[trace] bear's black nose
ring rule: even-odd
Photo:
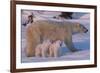
[[[88,32],[88,28],[85,32],[86,34]]]

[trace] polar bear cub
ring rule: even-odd
[[[49,40],[44,40],[46,41],[42,41],[44,42],[36,46],[35,51],[35,56],[38,57],[43,56],[41,57],[46,57],[48,55],[48,51],[50,44],[51,46],[51,41]]]
[[[50,57],[58,57],[59,54],[59,50],[62,44],[62,41],[60,40],[58,40],[54,42],[50,45],[49,49],[50,55]]]

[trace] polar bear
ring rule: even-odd
[[[59,49],[61,48],[62,41],[60,40],[58,40],[54,42],[50,45],[49,49],[49,53],[50,55],[48,56],[53,57],[58,57],[59,53]]]
[[[38,44],[42,42],[43,42],[43,38],[47,38],[51,40],[55,40],[60,39],[58,40],[64,41],[65,44],[71,52],[74,52],[78,50],[75,48],[73,43],[72,38],[73,33],[86,33],[88,30],[86,27],[79,23],[75,22],[67,22],[69,21],[65,22],[67,21],[63,22],[59,22],[50,20],[40,20],[33,23],[31,23],[31,25],[27,27],[26,32],[26,43],[27,41],[26,49],[26,53],[27,57],[30,57],[35,55],[35,49]]]
[[[41,56],[42,57],[46,57],[48,55],[48,51],[49,47],[51,44],[50,40],[47,40],[43,41],[43,43],[37,45],[35,49],[35,55],[36,57],[40,57]]]

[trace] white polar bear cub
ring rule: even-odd
[[[61,40],[58,40],[54,42],[50,45],[49,49],[50,55],[50,57],[58,57],[59,53],[59,48],[60,48],[62,43]]]
[[[44,40],[46,41],[42,41],[44,42],[36,46],[35,51],[35,56],[38,57],[43,56],[41,57],[46,57],[48,54],[49,47],[51,44],[50,40]]]

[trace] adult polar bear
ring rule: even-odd
[[[69,50],[73,52],[78,50],[74,47],[72,40],[72,34],[75,33],[85,33],[89,30],[82,25],[78,23],[66,22],[49,21],[45,20],[40,20],[35,22],[34,22],[31,24],[27,26],[26,33],[26,43],[27,41],[26,54],[29,58],[30,57],[35,55],[35,48],[38,44],[42,43],[44,39],[56,40],[60,40],[64,41],[64,42],[69,49]]]

